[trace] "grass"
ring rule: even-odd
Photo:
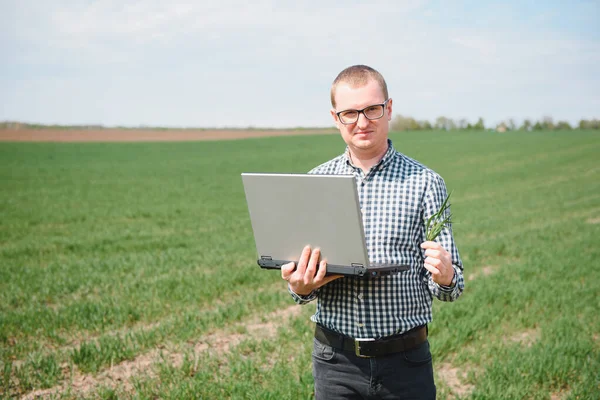
[[[234,334],[251,319],[291,305],[291,301],[277,273],[259,270],[255,262],[255,250],[240,177],[241,172],[304,172],[340,153],[344,149],[340,137],[326,135],[269,138],[222,142],[101,144],[97,143],[0,143],[0,399],[65,384],[64,398],[83,396],[67,384],[75,376],[97,377],[112,366],[162,348],[186,355],[182,364],[156,363],[156,374],[136,375],[129,386],[102,384],[84,395],[106,399],[128,397],[134,392],[141,398],[311,398],[311,305],[287,322],[280,321],[278,333],[269,341],[250,335],[229,351],[194,352],[194,345],[212,333]],[[460,371],[465,399],[594,398],[600,391],[600,316],[600,274],[598,270],[600,222],[599,134],[592,131],[495,134],[488,132],[430,132],[391,134],[396,148],[440,172],[452,192],[453,229],[466,269],[466,293],[454,304],[435,303],[431,339],[435,366],[451,365]],[[438,376],[440,398],[451,397],[461,391]]]

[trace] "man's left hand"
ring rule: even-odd
[[[421,248],[426,249],[425,254],[424,267],[431,273],[433,281],[440,285],[449,286],[451,285],[455,272],[450,253],[442,247],[439,243],[432,241],[426,241],[421,244]]]

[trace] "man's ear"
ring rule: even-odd
[[[338,117],[334,109],[331,109],[330,112],[333,118],[337,128],[340,129],[340,122]]]
[[[392,117],[392,98],[389,98],[386,109],[387,109],[388,121],[391,121]]]

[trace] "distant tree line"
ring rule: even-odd
[[[486,127],[483,118],[478,118],[477,122],[472,123],[463,118],[456,120],[443,116],[439,117],[432,123],[427,120],[417,120],[408,116],[396,115],[391,123],[391,130],[396,131],[421,130],[481,130],[492,129],[500,132],[509,131],[538,131],[582,129],[580,130],[600,129],[600,119],[581,119],[576,126],[572,126],[566,121],[559,121],[555,123],[552,118],[547,116],[538,121],[533,121],[526,118],[519,127],[513,118],[498,123],[494,126]],[[175,128],[141,125],[137,127],[128,127],[122,126],[108,127],[101,125],[50,125],[9,121],[0,121],[0,129],[59,129],[64,130],[68,129],[83,130],[116,129],[131,129],[164,130],[178,129],[191,130],[207,130],[216,128],[195,128],[191,127]],[[220,129],[243,130],[271,130],[276,128],[263,128],[249,127],[245,128],[233,127]],[[294,130],[313,129],[328,130],[332,127],[310,128],[295,127]]]
[[[13,130],[26,129],[46,129],[69,130],[96,130],[111,129],[134,130],[140,129],[145,130],[161,130],[184,129],[204,130],[210,128],[177,128],[154,126],[141,125],[136,127],[118,126],[110,126],[110,127],[98,124],[80,125],[71,125],[49,124],[28,123],[12,121],[0,121],[0,129],[9,129]]]
[[[483,118],[480,118],[473,124],[465,119],[460,119],[456,120],[443,116],[439,117],[432,123],[427,120],[417,120],[408,116],[397,115],[392,121],[391,125],[391,129],[395,131],[420,130],[483,130],[487,129],[484,122]],[[488,127],[500,132],[511,131],[534,131],[565,130],[580,129],[584,130],[593,129],[600,129],[600,119],[594,119],[588,120],[584,119],[580,120],[578,125],[574,127],[566,121],[559,121],[555,123],[552,117],[546,116],[540,120],[534,121],[526,118],[519,126],[512,118],[499,123],[494,127]]]
[[[69,130],[99,130],[108,129],[131,130],[157,130],[161,131],[174,130],[191,130],[198,131],[221,130],[256,131],[273,131],[282,130],[305,131],[312,131],[317,130],[332,131],[336,130],[334,126],[314,127],[296,127],[284,128],[262,127],[249,126],[245,127],[205,127],[169,127],[142,125],[136,126],[115,126],[93,125],[63,125],[53,124],[49,125],[43,124],[18,122],[14,121],[0,121],[0,129],[8,129],[12,130],[27,129],[46,129]]]
[[[0,121],[0,129],[63,129],[92,130],[103,129],[103,125],[60,125],[56,124],[48,125],[31,123],[27,123],[11,121]]]

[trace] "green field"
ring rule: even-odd
[[[99,398],[306,399],[312,397],[311,352],[313,326],[308,319],[315,306],[295,307],[276,271],[262,271],[255,263],[256,255],[240,177],[241,172],[303,172],[343,151],[343,141],[336,135],[252,139],[222,142],[101,144],[97,143],[0,143],[0,398],[39,394],[61,398]],[[391,134],[396,148],[440,172],[452,192],[455,237],[465,266],[466,290],[457,303],[436,303],[430,333],[439,398],[506,399],[599,399],[600,391],[600,134],[596,131],[490,133],[486,132],[431,132]]]

